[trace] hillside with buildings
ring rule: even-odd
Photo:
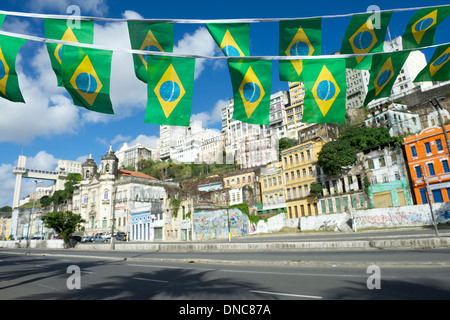
[[[403,67],[392,90],[391,97],[373,101],[367,108],[363,108],[369,77],[368,71],[347,69],[347,123],[343,125],[329,124],[308,124],[302,122],[303,99],[305,92],[303,82],[289,83],[289,91],[280,91],[271,95],[269,125],[249,124],[233,119],[233,99],[222,107],[222,130],[204,128],[201,122],[192,122],[189,127],[161,126],[157,146],[125,145],[115,152],[110,149],[98,164],[91,158],[84,163],[62,163],[57,171],[63,180],[68,166],[83,176],[71,199],[65,202],[65,209],[81,214],[86,221],[85,232],[90,234],[110,231],[114,220],[116,230],[129,234],[132,239],[151,240],[187,240],[195,238],[192,226],[206,220],[214,211],[243,203],[248,205],[249,215],[265,216],[285,212],[288,219],[371,208],[381,208],[450,201],[449,141],[447,136],[450,104],[450,82],[436,83],[413,83],[413,79],[426,64],[425,56],[418,51],[412,53]],[[346,145],[336,143],[333,150],[331,142],[338,141],[344,131],[356,127],[378,128],[396,139],[358,148],[352,160],[331,175],[318,164],[323,149],[332,150],[338,157]],[[19,203],[15,204],[9,222],[3,214],[0,237],[26,234],[24,212],[18,212]],[[48,209],[32,207],[35,222],[31,234],[49,234],[37,220]],[[32,201],[62,188],[61,183],[49,188],[38,188],[27,200]],[[401,40],[397,38],[385,43],[385,51],[401,50]],[[279,139],[288,139],[293,142],[291,147],[280,150]],[[15,175],[25,175],[27,170],[18,168]]]

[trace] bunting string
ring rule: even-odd
[[[360,54],[342,54],[326,55],[308,56],[304,55],[294,56],[241,56],[237,57],[233,56],[210,56],[193,54],[189,54],[165,52],[159,52],[116,47],[112,47],[99,45],[65,41],[34,36],[14,33],[3,31],[0,30],[0,35],[2,35],[37,42],[58,44],[86,48],[103,50],[117,52],[143,55],[168,57],[191,58],[201,59],[224,60],[269,60],[273,61],[280,60],[307,60],[330,59],[342,59],[359,57],[370,56],[386,53],[387,52],[372,52]],[[413,51],[438,47],[444,45],[449,45],[450,41],[445,43],[437,44],[424,47],[398,50],[399,51]]]

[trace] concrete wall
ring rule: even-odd
[[[39,249],[63,249],[65,245],[63,241],[61,240],[30,240],[30,248]],[[25,240],[16,240],[12,241],[0,241],[0,248],[27,248],[27,241]]]
[[[193,214],[193,240],[204,240],[224,238],[228,239],[228,217],[229,215],[230,231],[234,237],[247,234],[250,230],[250,224],[247,215],[239,210],[234,208],[235,209],[225,209],[203,210],[195,211]]]
[[[303,231],[317,231],[321,230],[342,232],[354,229],[375,228],[410,227],[432,225],[432,221],[429,204],[425,205],[417,205],[398,207],[383,208],[362,210],[354,210],[350,213],[340,213],[320,215],[296,218],[287,218],[285,212],[268,219],[267,222],[261,220],[258,225],[251,228],[252,233],[267,233],[280,231],[283,227],[298,228]],[[433,210],[435,218],[438,223],[443,223],[450,222],[450,203],[441,203],[433,204]]]

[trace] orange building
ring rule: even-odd
[[[449,153],[443,131],[441,127],[429,127],[414,135],[404,138],[404,143],[408,166],[412,182],[412,186],[417,204],[423,204],[428,203],[428,194],[426,188],[425,177],[427,177],[432,195],[431,203],[450,202],[450,180],[449,157]],[[450,125],[446,125],[447,136],[450,135]]]

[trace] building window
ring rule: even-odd
[[[108,190],[105,190],[104,193],[104,200],[108,200],[108,199],[109,194],[108,196]]]
[[[427,165],[428,167],[430,176],[436,175],[435,174],[434,167],[433,163],[428,163]]]
[[[422,176],[420,166],[415,166],[417,167],[414,167],[416,173],[416,177],[419,178],[423,177]]]
[[[440,139],[436,139],[438,140],[435,140],[438,152],[439,151],[443,151],[442,144]]]
[[[425,144],[426,153],[429,154],[431,154],[431,149],[430,144],[431,143],[427,142]]]
[[[385,165],[385,161],[384,157],[380,157],[379,160],[379,167],[385,167],[386,163]]]
[[[444,172],[445,173],[446,173],[450,172],[448,162],[448,160],[442,160],[442,164]]]
[[[413,159],[415,157],[417,157],[417,153],[416,148],[415,146],[411,146],[411,151]]]

